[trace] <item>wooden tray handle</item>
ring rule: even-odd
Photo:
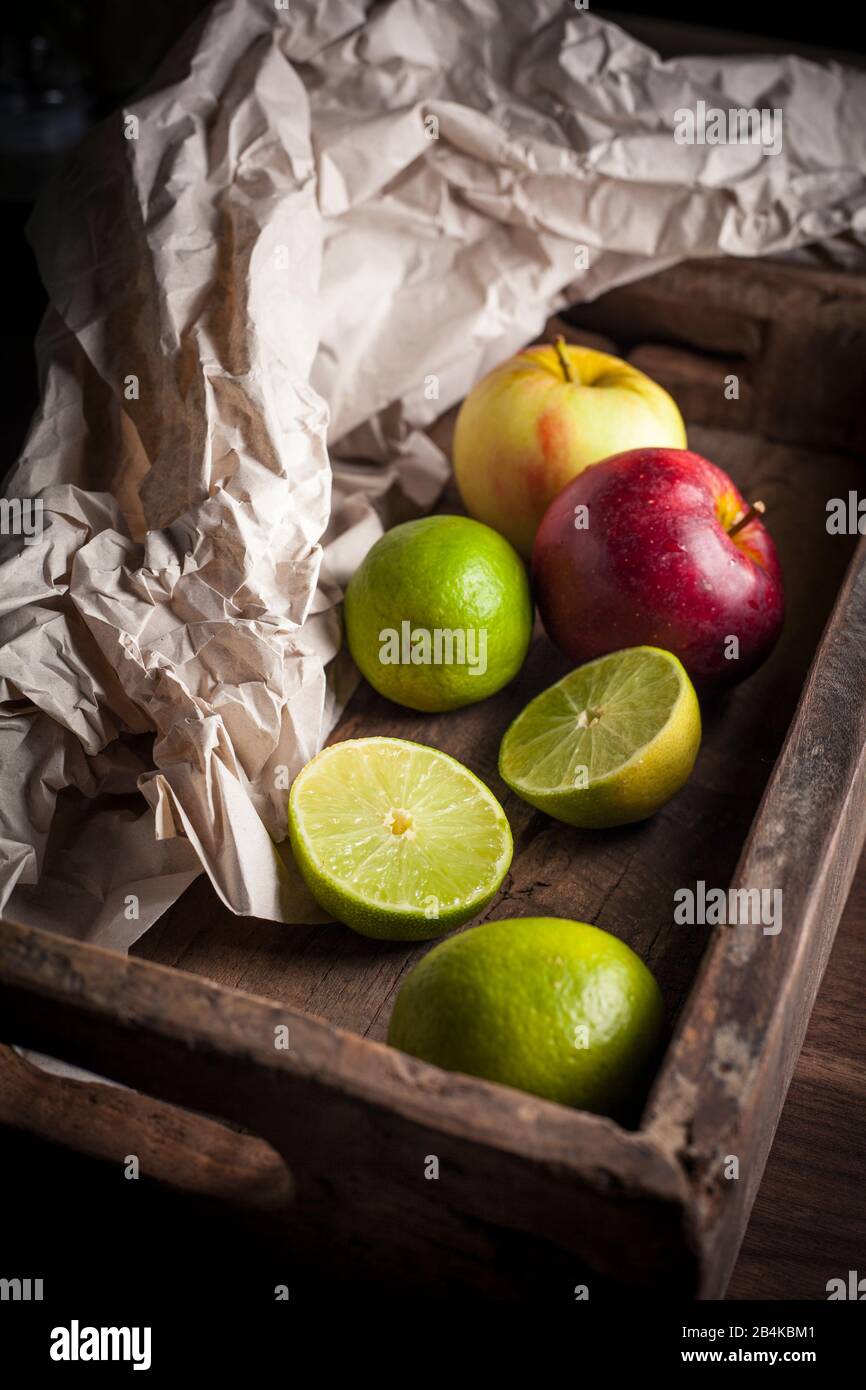
[[[286,1193],[260,1150],[241,1146],[217,1122],[194,1116],[179,1120],[175,1105],[219,1116],[268,1140],[289,1165],[294,1186],[292,1244],[313,1260],[330,1246],[364,1270],[438,1285],[442,1279],[441,1250],[450,1249],[456,1282],[513,1291],[529,1280],[528,1250],[568,1279],[590,1259],[597,1276],[647,1285],[662,1278],[687,1295],[697,1286],[697,1256],[684,1173],[657,1145],[604,1119],[438,1069],[273,1003],[180,972],[37,930],[0,923],[0,1041],[28,1046],[143,1091],[125,1118],[133,1142],[153,1156],[160,1126],[180,1124],[180,1148],[186,1152],[185,1180],[237,1192],[252,1168],[271,1177],[267,1201]],[[21,1064],[13,1062],[5,1109],[14,1115],[22,1102],[51,1137],[56,1082],[21,1075]],[[205,1138],[234,1169],[234,1175],[194,1174],[190,1151]],[[122,1097],[104,1095],[94,1143],[106,1147],[110,1120]],[[62,1124],[67,1141],[84,1144],[86,1120],[67,1115]],[[443,1182],[425,1182],[425,1165],[432,1154],[441,1165]],[[77,1099],[92,1105],[88,1083],[79,1085]],[[288,1029],[288,1048],[278,1045]]]
[[[286,1164],[266,1141],[239,1132],[216,1121],[125,1088],[61,1077],[31,1064],[10,1047],[0,1045],[0,1124],[110,1165],[126,1168],[132,1158],[137,1159],[138,1175],[185,1193],[269,1213],[284,1212],[291,1198],[292,1184]]]

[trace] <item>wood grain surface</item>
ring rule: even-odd
[[[407,1280],[432,1292],[510,1298],[562,1291],[590,1272],[597,1293],[614,1281],[632,1293],[666,1287],[672,1296],[693,1297],[699,1282],[685,1174],[670,1154],[605,1118],[438,1068],[288,1009],[283,1005],[46,931],[3,923],[0,927],[0,1023],[4,1036],[174,1104],[227,1120],[267,1140],[289,1165],[293,1190],[287,1239],[308,1268],[328,1267],[338,1254],[343,1272],[393,1285]],[[430,1155],[441,1165],[440,1181],[425,1180]],[[278,1034],[289,1029],[288,1046],[278,1046]]]
[[[731,1300],[825,1299],[827,1279],[866,1269],[866,1199],[866,1030],[861,1025],[863,981],[866,977],[866,859],[860,866],[822,985],[728,1296]],[[80,1269],[79,1252],[86,1241],[93,1263],[123,1264],[125,1281],[145,1280],[166,1249],[173,1250],[179,1298],[190,1280],[202,1279],[211,1268],[221,1268],[227,1286],[236,1278],[239,1294],[288,1278],[294,1299],[314,1294],[313,1272],[297,1261],[282,1224],[271,1213],[263,1223],[244,1198],[251,1188],[247,1172],[234,1191],[242,1205],[225,1207],[174,1196],[173,1145],[164,1145],[168,1161],[161,1181],[140,1183],[132,1201],[128,1185],[116,1181],[115,1146],[99,1163],[69,1139],[70,1103],[65,1081],[42,1093],[42,1133],[25,1132],[0,1115],[0,1174],[16,1193],[15,1209],[4,1217],[4,1244],[8,1257],[30,1267],[34,1252],[50,1252],[85,1289],[88,1275]],[[331,1292],[340,1279],[340,1261],[335,1251],[326,1287]],[[130,1248],[138,1253],[134,1267],[126,1262]],[[125,1131],[115,1125],[115,1145]],[[7,1063],[0,1048],[0,1075]],[[363,1289],[354,1288],[353,1298],[363,1297]]]
[[[273,1149],[255,1136],[242,1134],[216,1121],[128,1089],[56,1075],[23,1058],[10,1047],[0,1045],[0,1124],[101,1162],[122,1166],[128,1155],[135,1155],[143,1172],[154,1181],[184,1193],[272,1213],[282,1211],[293,1195],[288,1169]]]
[[[823,982],[739,1258],[728,1289],[728,1299],[825,1299],[827,1281],[855,1269],[866,1275],[866,1030],[863,1025],[863,983],[866,978],[866,861],[864,857],[854,883]]]

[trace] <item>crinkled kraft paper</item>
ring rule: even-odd
[[[614,26],[558,0],[394,0],[366,10],[358,0],[225,1],[213,7],[169,59],[148,93],[98,127],[41,197],[31,235],[51,301],[38,344],[43,384],[41,406],[8,493],[44,504],[42,539],[4,538],[0,560],[2,718],[0,872],[4,915],[126,949],[203,869],[233,911],[290,922],[317,919],[285,848],[287,786],[332,728],[356,678],[341,648],[339,598],[352,569],[391,518],[430,508],[443,484],[448,463],[422,431],[494,364],[536,335],[552,310],[690,256],[777,254],[843,234],[857,245],[866,226],[866,77],[787,57],[664,61]],[[753,145],[677,145],[674,113],[699,102],[783,110],[784,150],[770,157]],[[577,247],[588,247],[589,269],[575,273]]]

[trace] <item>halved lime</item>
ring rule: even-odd
[[[293,852],[304,879],[320,906],[363,935],[384,939],[419,940],[437,936],[471,919],[495,894],[510,865],[514,845],[505,812],[488,788],[461,763],[437,749],[395,738],[373,737],[340,742],[325,749],[307,764],[293,783],[289,800],[289,830]]]
[[[601,828],[634,822],[652,815],[682,787],[692,770],[700,744],[701,724],[698,699],[683,665],[672,653],[645,645],[614,652],[579,667],[530,702],[507,730],[500,747],[499,773],[507,785],[530,804],[567,823],[584,828]]]

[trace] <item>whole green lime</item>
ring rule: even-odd
[[[350,581],[345,598],[345,622],[350,651],[361,672],[379,693],[398,703],[423,712],[441,712],[474,703],[492,695],[516,675],[525,657],[532,631],[533,609],[525,566],[509,542],[486,525],[462,516],[435,516],[397,525],[372,547]]]
[[[407,978],[397,996],[389,1025],[388,1042],[394,1047],[443,1068],[489,1079],[574,1107],[616,1116],[628,1113],[647,1082],[663,1033],[664,1013],[660,991],[650,971],[625,943],[595,926],[560,918],[528,918],[492,921],[447,940],[429,952]]]

